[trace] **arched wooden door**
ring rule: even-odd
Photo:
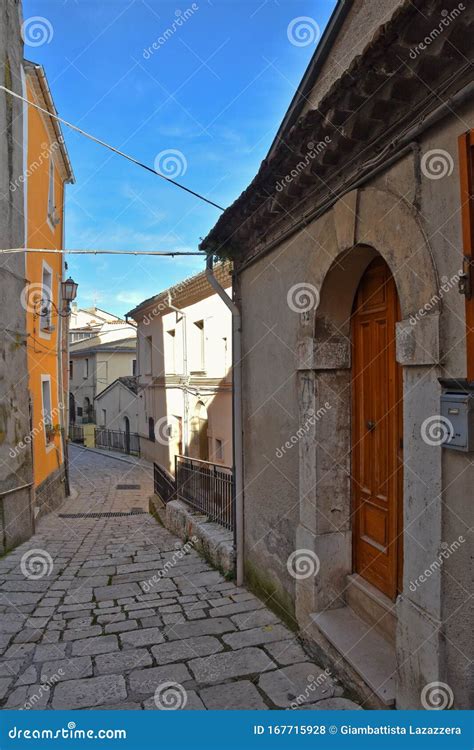
[[[402,573],[402,403],[401,371],[395,357],[395,323],[400,318],[398,297],[395,283],[388,267],[382,259],[377,258],[368,267],[360,283],[355,299],[352,318],[352,441],[353,553],[354,571],[393,599],[401,589]]]

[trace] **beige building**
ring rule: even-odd
[[[134,376],[136,371],[136,335],[128,337],[103,341],[99,336],[83,340],[70,345],[69,358],[70,406],[70,423],[95,423],[94,398],[120,377],[125,376]],[[135,334],[134,328],[130,327],[131,332]]]
[[[228,466],[232,466],[232,383],[230,371],[231,359],[231,315],[222,301],[213,291],[206,279],[205,273],[200,273],[140,304],[127,315],[138,323],[138,361],[139,427],[141,453],[144,457],[156,462],[169,471],[174,471],[174,455],[185,455]],[[231,281],[229,264],[217,266],[217,273],[222,285],[231,293]]]
[[[472,706],[473,658],[470,541],[474,479],[473,449],[474,309],[472,262],[474,247],[473,82],[469,63],[474,7],[467,3],[340,0],[264,162],[250,186],[223,215],[200,247],[210,253],[232,258],[235,270],[234,295],[242,314],[243,435],[245,576],[248,583],[268,596],[295,625],[325,667],[345,678],[368,706],[412,708]]]

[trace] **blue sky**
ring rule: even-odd
[[[319,30],[323,30],[335,4],[334,0],[204,0],[175,2],[143,0],[24,0],[24,20],[39,16],[45,31],[42,44],[32,37],[33,45],[25,43],[25,57],[44,65],[59,115],[152,166],[156,163],[163,172],[168,164],[170,175],[224,207],[230,204],[251,181],[268,149],[315,48]],[[138,250],[197,250],[199,238],[206,235],[221,213],[201,202],[66,128],[66,139],[77,182],[67,188],[66,219],[66,247]],[[203,268],[201,258],[166,259],[106,256],[68,256],[69,271],[79,283],[78,303],[86,307],[93,304],[122,315],[139,302]],[[302,16],[314,31],[309,44],[304,32],[291,44],[287,26]],[[173,151],[171,162],[166,160],[167,151]]]

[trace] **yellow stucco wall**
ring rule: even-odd
[[[28,358],[29,384],[32,412],[34,478],[36,487],[64,462],[60,432],[47,439],[43,411],[43,380],[49,379],[51,386],[51,405],[53,427],[60,424],[60,399],[58,344],[61,321],[58,312],[62,274],[62,254],[54,255],[46,253],[26,253],[26,274],[29,284],[25,299],[27,308]],[[32,107],[28,107],[27,169],[27,246],[31,248],[62,248],[63,198],[64,188],[59,170],[60,151],[57,145],[52,148],[53,141],[50,136],[42,113]],[[49,267],[52,279],[51,290],[52,307],[50,331],[41,330],[40,302],[42,298],[43,267]],[[48,218],[48,202],[50,167],[51,158],[54,164],[54,180],[56,212],[61,221],[54,227]],[[30,81],[27,78],[27,96],[30,101],[36,101]]]

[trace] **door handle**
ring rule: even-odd
[[[373,431],[375,429],[376,423],[373,421],[369,421],[371,420],[367,421],[366,426],[369,431]]]

